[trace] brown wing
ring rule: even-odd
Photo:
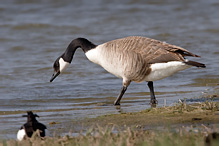
[[[136,53],[140,55],[146,62],[150,64],[153,63],[159,63],[171,61],[184,61],[184,56],[188,56],[199,57],[199,56],[192,53],[187,50],[180,47],[156,40],[144,37],[134,36],[130,36],[132,37],[128,37],[111,41],[105,44],[112,45],[112,44],[116,46],[113,47],[119,49],[122,51],[131,51]]]

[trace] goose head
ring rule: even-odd
[[[69,66],[73,58],[75,52],[77,48],[82,48],[82,49],[84,52],[85,53],[90,50],[96,47],[98,45],[96,45],[84,38],[79,38],[72,40],[72,41],[68,46],[65,52],[59,57],[58,57],[54,63],[53,67],[54,69],[54,75],[53,73],[51,80],[50,78],[50,82],[51,82],[61,73]]]
[[[63,55],[56,59],[56,61],[55,61],[53,66],[54,70],[54,72],[50,80],[51,83],[60,73],[61,73],[69,66],[70,62],[65,61],[63,57],[64,55],[63,53]]]

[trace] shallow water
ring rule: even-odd
[[[64,74],[60,75],[53,83],[48,83],[53,72],[52,65],[56,58],[63,53],[71,40],[78,37],[84,37],[90,40],[96,44],[100,44],[114,39],[134,35],[138,35],[157,39],[186,48],[190,51],[203,57],[200,58],[191,58],[191,60],[198,61],[206,64],[207,68],[203,69],[191,68],[174,75],[163,80],[154,82],[155,90],[159,106],[163,106],[165,98],[167,106],[176,103],[179,99],[199,97],[218,89],[219,77],[218,67],[219,61],[218,57],[219,53],[219,26],[219,2],[216,0],[203,0],[189,1],[181,0],[177,1],[171,0],[164,1],[160,0],[156,1],[136,1],[130,0],[118,1],[80,0],[72,2],[71,0],[57,1],[49,0],[45,1],[9,0],[0,5],[0,67],[0,139],[5,138],[15,138],[17,129],[27,120],[20,116],[29,110],[37,111],[35,112],[42,117],[38,120],[47,125],[48,129],[52,129],[49,123],[53,121],[61,123],[63,122],[106,114],[125,112],[133,112],[142,110],[150,107],[149,103],[150,97],[149,91],[146,83],[131,83],[121,102],[121,108],[117,109],[113,104],[119,92],[122,85],[122,80],[115,77],[107,72],[99,66],[88,61],[82,51],[78,48],[71,65]]]

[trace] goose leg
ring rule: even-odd
[[[120,101],[122,98],[127,89],[127,88],[131,82],[131,81],[123,79],[123,86],[120,92],[120,93],[114,103],[114,105],[120,105]]]
[[[114,103],[114,105],[120,105],[120,101],[122,98],[122,97],[127,89],[127,87],[123,86],[120,92],[120,93]]]
[[[150,81],[148,83],[149,90],[150,88],[151,101],[151,105],[156,105],[158,103],[155,96],[154,91],[153,83],[154,82]]]

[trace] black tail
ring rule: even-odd
[[[206,67],[205,64],[199,63],[200,62],[190,61],[185,61],[184,63],[188,65],[199,67],[204,68]]]

